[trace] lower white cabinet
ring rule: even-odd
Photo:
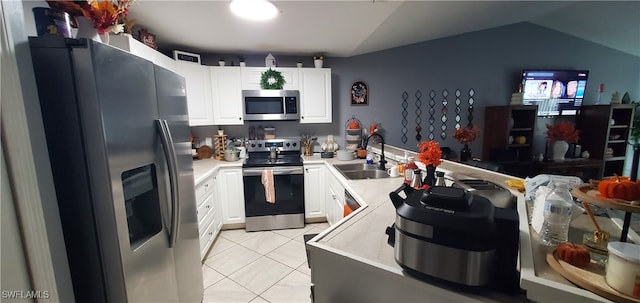
[[[326,189],[325,180],[326,168],[324,164],[304,164],[304,186],[305,191],[304,195],[305,199],[305,218],[323,218],[326,216],[325,205],[325,197]]]
[[[326,214],[328,223],[332,225],[339,221],[343,218],[343,214],[345,199],[345,190],[344,188],[333,174],[327,173],[326,179],[328,183],[325,188],[326,192],[325,201]]]
[[[212,175],[195,186],[197,213],[199,232],[201,259],[203,259],[210,248],[216,236],[220,230],[222,225],[221,211],[219,203],[218,191],[216,188],[216,181]]]
[[[213,177],[216,179],[217,189],[222,211],[222,224],[232,224],[245,223],[244,192],[242,172],[242,167],[235,168],[235,167],[230,168],[224,167],[219,169],[218,173]]]

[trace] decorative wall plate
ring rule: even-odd
[[[368,105],[368,89],[365,83],[361,81],[354,82],[351,88],[351,105]]]

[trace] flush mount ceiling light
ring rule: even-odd
[[[259,21],[271,19],[277,15],[278,11],[275,5],[271,1],[265,0],[232,0],[230,4],[230,8],[233,13],[238,16],[246,19]]]

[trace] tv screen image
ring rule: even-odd
[[[588,74],[588,70],[524,70],[522,74],[523,104],[528,105],[538,105],[538,116],[567,116],[576,115],[579,109],[582,104],[586,87]]]

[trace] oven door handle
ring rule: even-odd
[[[270,169],[273,171],[273,175],[299,175],[303,174],[303,169],[300,165],[300,167],[281,167],[259,168],[243,168],[243,176],[261,176],[264,169]]]

